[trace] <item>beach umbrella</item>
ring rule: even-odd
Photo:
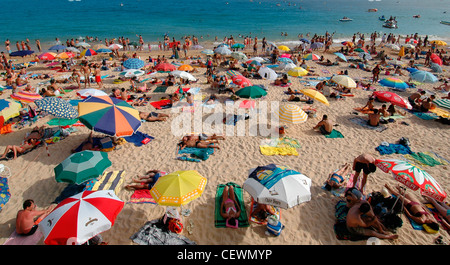
[[[431,54],[430,58],[431,62],[438,64],[438,65],[442,65],[443,63],[441,59],[437,54],[433,53],[434,54]]]
[[[287,51],[285,52],[290,51],[290,48],[284,45],[281,45],[276,48],[280,49],[278,50]]]
[[[85,56],[92,56],[97,55],[97,52],[95,50],[91,49],[88,48],[88,49],[83,50],[80,54],[80,56],[84,57]]]
[[[339,85],[343,86],[347,88],[356,88],[356,83],[353,79],[346,75],[336,75],[332,77],[331,80],[332,81]]]
[[[441,66],[437,64],[432,62],[431,64],[430,62],[430,68],[433,72],[442,73],[443,71]]]
[[[397,159],[377,159],[374,164],[383,171],[387,173],[391,172],[396,180],[400,182],[412,190],[416,190],[420,189],[421,194],[424,195],[429,196],[437,200],[442,202],[446,197],[446,193],[435,179],[428,173],[416,165],[409,163],[409,162]]]
[[[405,44],[401,46],[404,47],[408,49],[413,49],[416,47],[414,45],[410,44]]]
[[[409,73],[413,73],[417,71],[420,71],[416,68],[408,67],[410,68],[406,68],[406,69]]]
[[[369,53],[365,52],[361,52],[357,55],[360,57],[367,60],[371,60],[372,58],[372,57]]]
[[[119,73],[119,76],[130,77],[134,77],[141,76],[145,74],[145,71],[144,71],[137,69],[129,69]]]
[[[244,53],[240,52],[232,52],[231,55],[231,57],[235,58],[233,59],[242,60],[248,60],[247,56]]]
[[[308,115],[302,110],[300,106],[292,104],[289,104],[281,106],[277,112],[278,116],[280,122],[296,124],[306,122],[308,117]]]
[[[302,41],[301,42],[309,44],[310,42],[308,39],[302,38],[298,40]]]
[[[99,53],[110,53],[113,51],[107,48],[103,48],[101,49],[97,49],[96,52]]]
[[[387,47],[393,50],[399,51],[400,49],[401,48],[397,45],[393,44],[386,44],[385,47]]]
[[[107,46],[103,44],[97,44],[93,46],[94,51],[95,50],[104,49],[109,49],[108,46]]]
[[[203,49],[204,47],[200,45],[196,44],[198,45],[195,45],[192,47],[194,50]]]
[[[314,89],[301,89],[300,92],[305,95],[309,97],[314,100],[316,100],[328,106],[329,106],[329,103],[325,96],[320,92]]]
[[[243,189],[247,191],[253,198],[256,202],[275,206],[287,209],[291,208],[297,205],[311,200],[311,195],[310,188],[312,183],[311,179],[301,173],[284,166],[278,166],[274,164],[270,164],[266,166],[260,166],[255,169],[250,170],[249,176],[243,185]]]
[[[231,77],[237,75],[241,75],[241,73],[234,70],[228,70],[226,73],[227,75]]]
[[[4,99],[0,99],[0,116],[3,116],[4,120],[4,121],[8,121],[11,117],[12,118],[16,117],[20,115],[20,110],[22,107],[23,106],[19,103],[15,101],[12,101]]]
[[[174,64],[166,63],[162,63],[158,64],[155,68],[157,71],[162,71],[166,72],[170,71],[174,71],[176,70],[176,66],[172,65]]]
[[[363,52],[368,53],[368,51],[364,48],[359,48],[361,47],[357,48],[353,51],[357,52],[361,52],[359,53]]]
[[[19,51],[12,52],[8,55],[11,57],[22,57],[30,55],[34,53],[34,51],[28,50],[21,50]]]
[[[342,45],[350,47],[354,46],[354,43],[350,41],[344,41],[340,43],[342,44]]]
[[[316,49],[324,47],[324,44],[321,42],[315,42],[311,44],[310,47],[312,49]]]
[[[423,83],[435,83],[439,80],[438,79],[436,76],[429,72],[420,70],[416,70],[418,71],[411,72],[409,76],[410,76],[410,78],[416,81]]]
[[[131,42],[127,45],[135,47],[139,47],[140,45],[138,42],[134,41]]]
[[[57,44],[57,45],[52,46],[48,49],[51,50],[58,50],[56,51],[60,50],[63,50],[67,48],[66,46]]]
[[[141,120],[139,116],[139,111],[135,109],[125,101],[107,96],[99,96],[97,97],[90,97],[86,99],[78,104],[79,116],[79,120],[90,129],[110,135],[119,137],[124,136],[130,136],[134,134],[141,125]]]
[[[237,48],[241,48],[241,49],[245,48],[245,45],[240,43],[236,43],[234,44],[230,47],[236,49]]]
[[[403,89],[409,88],[408,84],[407,84],[403,81],[397,78],[390,77],[380,80],[379,82],[381,85],[393,88],[400,89],[405,90]]]
[[[223,55],[231,55],[232,51],[227,47],[223,46],[221,47],[219,47],[214,50],[214,54],[215,53]]]
[[[97,177],[103,174],[106,169],[111,166],[111,162],[108,158],[107,152],[93,151],[89,150],[85,150],[81,152],[74,153],[64,160],[54,168],[56,182],[62,182],[74,184],[80,184],[84,182]]]
[[[250,62],[249,65],[252,65],[261,66],[261,63],[258,61],[254,60]]]
[[[136,58],[130,58],[123,62],[123,66],[128,69],[140,69],[145,66],[145,62],[143,60]]]
[[[259,98],[264,96],[268,94],[267,93],[264,89],[259,86],[246,86],[246,87],[239,89],[235,94],[240,97],[245,98]]]
[[[178,70],[182,71],[186,71],[188,72],[194,70],[194,69],[191,65],[185,64],[183,66],[182,64],[179,68],[178,66]]]
[[[108,49],[115,50],[122,49],[123,47],[122,45],[118,44],[112,44],[108,46]]]
[[[447,43],[445,41],[439,40],[434,40],[429,42],[432,44],[433,44],[433,43],[437,45],[438,46],[447,46]]]
[[[39,229],[44,233],[44,243],[48,245],[59,245],[82,244],[98,234],[108,230],[114,225],[117,216],[123,208],[124,204],[116,195],[113,190],[108,190],[88,191],[86,190],[82,192],[65,199],[58,204],[54,210],[39,223]]]
[[[305,55],[304,54],[303,59],[307,60],[311,60],[315,61],[320,60],[321,57],[319,55],[311,53],[309,53]]]
[[[81,47],[86,48],[91,47],[91,45],[85,42],[78,42],[80,43],[76,43],[75,46],[77,47]]]
[[[278,67],[278,69],[288,71],[297,67],[294,63],[290,62],[286,62],[288,63],[281,63]]]
[[[30,103],[43,98],[40,94],[36,93],[29,92],[25,91],[19,91],[19,92],[12,93],[10,97],[16,100],[26,103]]]
[[[291,54],[285,53],[279,56],[281,58],[291,58]]]
[[[250,60],[250,62],[253,61],[258,61],[260,63],[264,63],[265,59],[261,57],[254,57],[250,58],[247,62],[247,64]]]
[[[38,58],[41,60],[54,60],[56,55],[58,54],[51,52],[45,52],[47,53],[43,53],[39,55],[38,54]]]
[[[77,95],[81,97],[82,98],[88,98],[90,96],[105,96],[109,95],[107,94],[103,91],[98,89],[90,88],[86,88],[88,89],[83,89],[77,92]]]
[[[301,67],[296,67],[292,69],[290,69],[287,73],[288,75],[293,76],[304,76],[308,74],[308,71]]]
[[[276,80],[278,76],[276,72],[272,69],[267,67],[261,67],[258,72],[260,76],[264,79],[272,80],[272,81]]]
[[[337,52],[333,54],[335,55],[340,59],[343,61],[347,62],[348,61],[344,54]]]
[[[283,63],[293,63],[292,59],[284,57],[280,57],[276,60]]]
[[[66,50],[74,53],[79,53],[82,52],[78,49],[74,47],[67,47]]]
[[[394,105],[408,109],[412,109],[412,107],[408,101],[409,100],[407,100],[400,96],[395,93],[388,91],[375,91],[374,93],[373,91],[373,96],[380,100],[380,101],[389,102],[393,104]]]
[[[57,58],[64,59],[72,58],[75,57],[75,54],[71,52],[64,52],[59,54],[55,57]]]
[[[214,51],[209,49],[206,49],[201,52],[202,53],[208,55],[213,55],[214,53]]]
[[[252,100],[243,100],[241,103],[240,101],[239,108],[250,109],[254,109],[256,105],[256,102]]]
[[[239,74],[240,75],[237,75],[231,76],[232,82],[242,88],[247,86],[251,86],[253,85],[248,79],[243,76]]]
[[[206,187],[207,179],[199,174],[197,170],[187,170],[183,171],[178,171],[159,177],[159,178],[150,191],[150,193],[154,199],[159,205],[170,206],[179,206],[184,205],[200,197]]]
[[[217,46],[218,47],[222,47],[229,48],[230,46],[229,45],[225,43],[222,43]]]
[[[176,77],[178,77],[182,79],[185,79],[191,81],[196,81],[196,78],[191,74],[187,72],[178,70],[174,70],[176,71],[172,71],[171,74]]]
[[[65,119],[74,119],[78,117],[78,112],[68,101],[61,98],[55,97],[43,97],[45,98],[35,100],[34,102],[40,109],[41,110],[53,115],[58,118]]]

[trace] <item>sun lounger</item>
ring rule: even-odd
[[[238,219],[238,227],[242,228],[243,227],[247,227],[250,225],[249,223],[243,196],[243,189],[237,183],[230,182],[226,184],[220,184],[217,186],[215,202],[215,207],[214,220],[216,228],[226,228],[226,220],[221,216],[220,212],[220,208],[222,200],[223,191],[226,186],[232,186],[235,192],[235,197],[239,205],[240,210],[241,208],[241,213]]]

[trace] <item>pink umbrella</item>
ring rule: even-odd
[[[235,84],[242,88],[248,86],[252,86],[252,84],[248,79],[241,75],[236,75],[231,77],[234,84]]]
[[[389,102],[393,104],[404,108],[411,109],[412,109],[412,107],[408,101],[409,100],[407,100],[400,96],[395,93],[388,91],[375,91],[374,93],[373,91],[373,96],[377,98],[382,101]]]
[[[244,108],[248,109],[255,108],[255,106],[256,102],[252,100],[244,100],[240,103],[239,108]]]
[[[167,63],[161,63],[157,65],[155,69],[158,71],[165,71],[163,72],[171,71],[175,71],[176,69],[176,68],[173,64]]]
[[[291,58],[291,54],[285,53],[280,56],[282,58]]]

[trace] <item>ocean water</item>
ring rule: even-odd
[[[270,41],[289,43],[297,43],[299,34],[315,34],[324,35],[326,31],[335,34],[335,40],[347,39],[355,33],[359,32],[368,34],[375,31],[383,33],[391,32],[402,35],[417,33],[421,35],[430,35],[431,39],[438,39],[450,40],[450,26],[439,24],[441,20],[450,21],[450,0],[284,0],[133,0],[1,0],[2,15],[0,17],[1,30],[0,35],[2,42],[8,38],[14,46],[15,42],[29,38],[34,45],[34,39],[39,39],[44,43],[52,43],[57,36],[63,43],[67,39],[88,36],[97,37],[101,39],[124,36],[134,40],[138,39],[137,35],[142,35],[145,42],[154,44],[161,40],[166,33],[171,37],[178,39],[186,35],[194,35],[205,41],[214,41],[216,36],[220,42],[225,36],[233,35],[236,39],[240,36],[265,37]],[[398,22],[399,29],[382,28],[382,22],[377,18],[382,15],[387,17],[395,16]],[[352,22],[339,22],[343,15],[352,18]],[[367,12],[371,8],[377,8],[379,12]],[[419,13],[422,18],[412,18]],[[282,36],[282,32],[289,35]]]

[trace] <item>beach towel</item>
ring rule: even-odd
[[[418,164],[422,166],[429,166],[433,167],[437,165],[441,165],[441,163],[437,160],[435,159],[431,156],[422,152],[418,152],[420,153],[413,153],[405,155],[404,154],[404,158],[408,159],[413,161],[413,163]]]
[[[164,93],[165,93],[168,88],[167,86],[158,86],[158,88],[157,86],[153,92]]]
[[[133,194],[131,195],[130,200],[126,203],[132,203],[139,204],[144,203],[157,204],[156,202],[150,193],[150,190],[148,189],[136,189],[138,190],[134,190]]]
[[[157,109],[162,109],[169,108],[173,105],[172,104],[170,100],[165,99],[163,100],[152,102],[149,103],[153,106],[153,107]]]
[[[13,232],[3,245],[36,245],[43,237],[43,233],[39,230],[41,229],[37,229],[35,233],[33,235],[27,236],[20,235],[15,231]]]
[[[300,148],[301,146],[298,139],[297,141],[297,139],[286,136],[278,139],[277,147],[287,147]]]
[[[368,125],[368,120],[365,119],[360,117],[354,117],[349,119],[350,121],[363,127],[369,129],[374,130],[378,132],[382,132],[387,129],[387,127],[381,124],[375,127],[373,126]]]
[[[450,112],[441,108],[436,107],[436,108],[428,110],[431,112],[435,114],[440,117],[445,118],[450,118]]]
[[[327,138],[344,138],[343,134],[340,132],[334,129],[333,129],[331,133],[327,135],[323,135]]]
[[[251,201],[249,217],[249,221],[255,223],[262,225],[267,225],[267,216],[265,219],[261,219],[258,217],[252,216],[258,205],[258,203],[254,201],[253,197],[251,200]],[[277,217],[279,221],[281,217],[281,213],[279,208],[275,206],[270,206],[275,213],[275,214]]]
[[[69,126],[74,124],[78,122],[78,118],[72,119],[65,119],[53,118],[47,122],[48,125],[53,126]]]
[[[434,113],[426,112],[427,113],[423,112],[416,112],[410,111],[411,113],[420,118],[426,120],[430,120],[437,119],[440,117]]]
[[[98,179],[90,190],[94,191],[101,190],[112,190],[117,194],[120,190],[124,181],[125,171],[121,170],[123,171],[118,171],[106,172]]]
[[[202,148],[190,147],[186,147],[186,148],[179,150],[178,149],[178,154],[183,155],[183,154],[187,154],[191,156],[192,157],[202,159],[200,160],[206,161],[210,156],[210,155],[214,153],[214,148]]]
[[[10,189],[8,183],[8,179],[3,177],[0,177],[0,212],[2,209],[6,204],[9,200],[11,196]]]
[[[339,188],[332,188],[331,190],[327,190],[325,187],[326,183],[325,181],[321,188],[332,193],[331,194],[337,197],[341,197],[349,187],[348,184],[350,180],[353,182],[353,178],[354,174],[352,173],[350,173],[345,176],[343,176],[344,180],[344,182],[348,185],[343,186],[342,186]],[[333,172],[337,172],[339,170],[337,169]]]
[[[244,202],[243,193],[243,189],[238,184],[231,182],[226,183],[228,184],[219,184],[217,187],[215,201],[215,209],[214,220],[216,228],[226,228],[226,220],[221,216],[220,212],[220,208],[222,201],[222,197],[225,186],[232,186],[235,192],[235,197],[241,211],[240,215],[238,219],[238,227],[242,228],[243,227],[249,227],[248,215],[247,214]]]
[[[410,148],[411,147],[399,144],[390,144],[387,146],[382,144],[375,148],[381,155],[387,155],[396,153],[397,154],[409,154],[413,153]]]
[[[196,245],[196,243],[184,236],[168,231],[165,226],[160,219],[156,219],[151,221],[146,222],[143,227],[140,228],[139,231],[132,235],[130,238],[133,242],[142,245]]]
[[[260,150],[261,154],[269,156],[276,155],[283,155],[283,156],[287,155],[291,155],[298,156],[299,155],[295,147],[278,147],[264,146],[260,146]]]
[[[139,147],[149,142],[155,138],[147,134],[143,133],[139,131],[136,131],[133,135],[125,137],[122,138],[126,140],[126,141],[132,143],[137,147]],[[148,139],[150,140],[147,140]]]
[[[436,99],[432,101],[434,102],[432,103],[434,103],[438,106],[442,108],[444,108],[450,110],[450,99]]]

